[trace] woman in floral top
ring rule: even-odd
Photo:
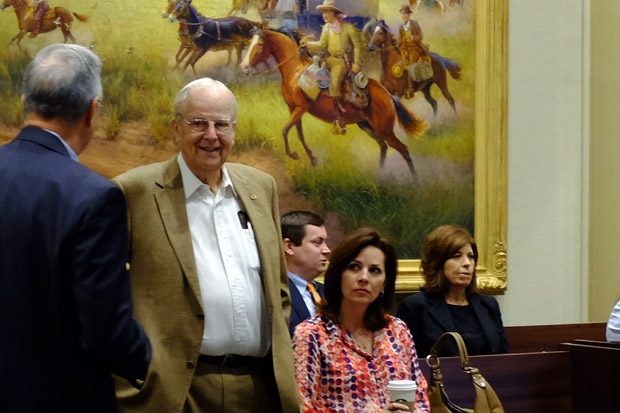
[[[304,411],[321,413],[336,412],[410,412],[406,405],[390,402],[387,388],[389,380],[415,380],[418,386],[415,401],[415,412],[430,412],[427,391],[427,383],[419,368],[415,347],[408,329],[402,321],[385,313],[393,301],[397,268],[397,257],[393,246],[374,230],[369,228],[362,228],[347,236],[332,252],[330,264],[325,276],[325,298],[317,314],[297,326],[293,340],[296,363],[296,376],[304,404]]]

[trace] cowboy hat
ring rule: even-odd
[[[338,8],[334,5],[334,0],[324,0],[323,4],[316,7],[320,12],[328,11],[330,10],[336,13],[343,13],[343,11]]]
[[[412,14],[412,11],[408,5],[403,5],[399,11],[402,14]]]

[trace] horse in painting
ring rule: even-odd
[[[251,36],[251,31],[261,24],[239,17],[227,17],[219,19],[213,19],[202,16],[191,4],[191,0],[169,0],[169,17],[171,21],[177,20],[184,26],[180,27],[179,34],[182,43],[177,54],[177,66],[180,66],[182,60],[188,55],[189,56],[183,68],[187,69],[189,65],[196,74],[195,63],[208,51],[229,50],[229,63],[231,56],[232,50],[236,50],[238,63],[241,59],[241,54],[246,42]]]
[[[61,6],[57,6],[49,9],[44,18],[41,29],[38,33],[46,33],[54,30],[59,26],[63,34],[65,43],[69,40],[75,44],[75,39],[70,31],[75,16],[79,21],[84,22],[88,20],[87,16],[72,12]],[[9,44],[16,42],[17,46],[21,49],[20,43],[23,37],[28,33],[34,33],[36,22],[34,16],[33,7],[29,6],[25,0],[4,0],[0,6],[0,11],[12,6],[16,15],[20,32],[10,40]]]
[[[381,55],[382,69],[381,83],[390,93],[400,97],[404,95],[408,86],[408,70],[402,70],[402,75],[397,77],[393,70],[394,65],[402,64],[402,56],[396,46],[396,42],[385,21],[381,20],[366,27],[365,31],[370,33],[369,50],[379,49]],[[437,113],[437,102],[432,96],[430,92],[432,84],[436,84],[456,114],[455,101],[448,88],[447,81],[447,72],[457,81],[461,78],[461,68],[459,64],[448,58],[443,57],[436,53],[430,52],[431,63],[433,70],[433,78],[420,82],[412,82],[414,92],[421,91],[426,99],[432,107],[435,117]]]
[[[249,75],[255,66],[273,56],[281,75],[281,87],[282,95],[289,109],[290,117],[282,131],[286,154],[293,159],[299,159],[298,153],[290,151],[288,136],[290,129],[295,125],[300,140],[313,166],[317,165],[317,160],[306,143],[302,127],[301,118],[306,112],[328,123],[332,123],[333,99],[325,93],[320,93],[314,101],[298,86],[299,76],[311,62],[304,54],[300,54],[299,47],[292,37],[273,30],[257,30],[251,41],[241,65],[242,70]],[[398,123],[408,135],[417,137],[425,131],[426,123],[404,107],[397,97],[391,95],[386,89],[373,79],[369,79],[368,85],[369,103],[365,108],[358,108],[349,102],[345,103],[344,119],[347,124],[356,124],[377,142],[380,148],[380,166],[384,165],[388,145],[398,151],[405,161],[414,179],[416,175],[415,169],[407,146],[397,138],[394,132],[395,123]]]

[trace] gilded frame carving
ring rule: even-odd
[[[508,0],[478,0],[476,4],[475,133],[475,236],[479,252],[479,258],[476,272],[479,287],[482,292],[495,294],[503,293],[507,288],[507,130],[508,58]],[[419,290],[424,282],[419,270],[420,260],[400,260],[396,290],[398,294],[409,294]]]

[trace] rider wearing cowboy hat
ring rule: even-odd
[[[428,54],[429,50],[427,46],[422,43],[423,37],[422,31],[418,21],[410,19],[412,11],[408,5],[403,5],[399,11],[401,13],[403,22],[399,27],[399,36],[397,46],[401,53],[403,60],[404,67],[406,68],[420,60],[429,60]],[[412,97],[413,93],[412,81],[408,77],[408,88],[406,94],[406,98]]]
[[[324,0],[322,5],[316,7],[321,12],[326,23],[323,27],[319,41],[309,43],[306,39],[302,39],[301,46],[307,46],[317,52],[326,50],[329,54],[326,63],[326,67],[331,73],[331,83],[329,87],[329,92],[334,101],[334,124],[333,133],[342,134],[346,133],[346,124],[344,120],[344,110],[340,92],[341,83],[350,67],[353,73],[357,73],[360,69],[361,41],[358,30],[353,24],[342,21],[345,16],[342,10],[336,7],[333,0]],[[353,60],[351,63],[351,51]]]

